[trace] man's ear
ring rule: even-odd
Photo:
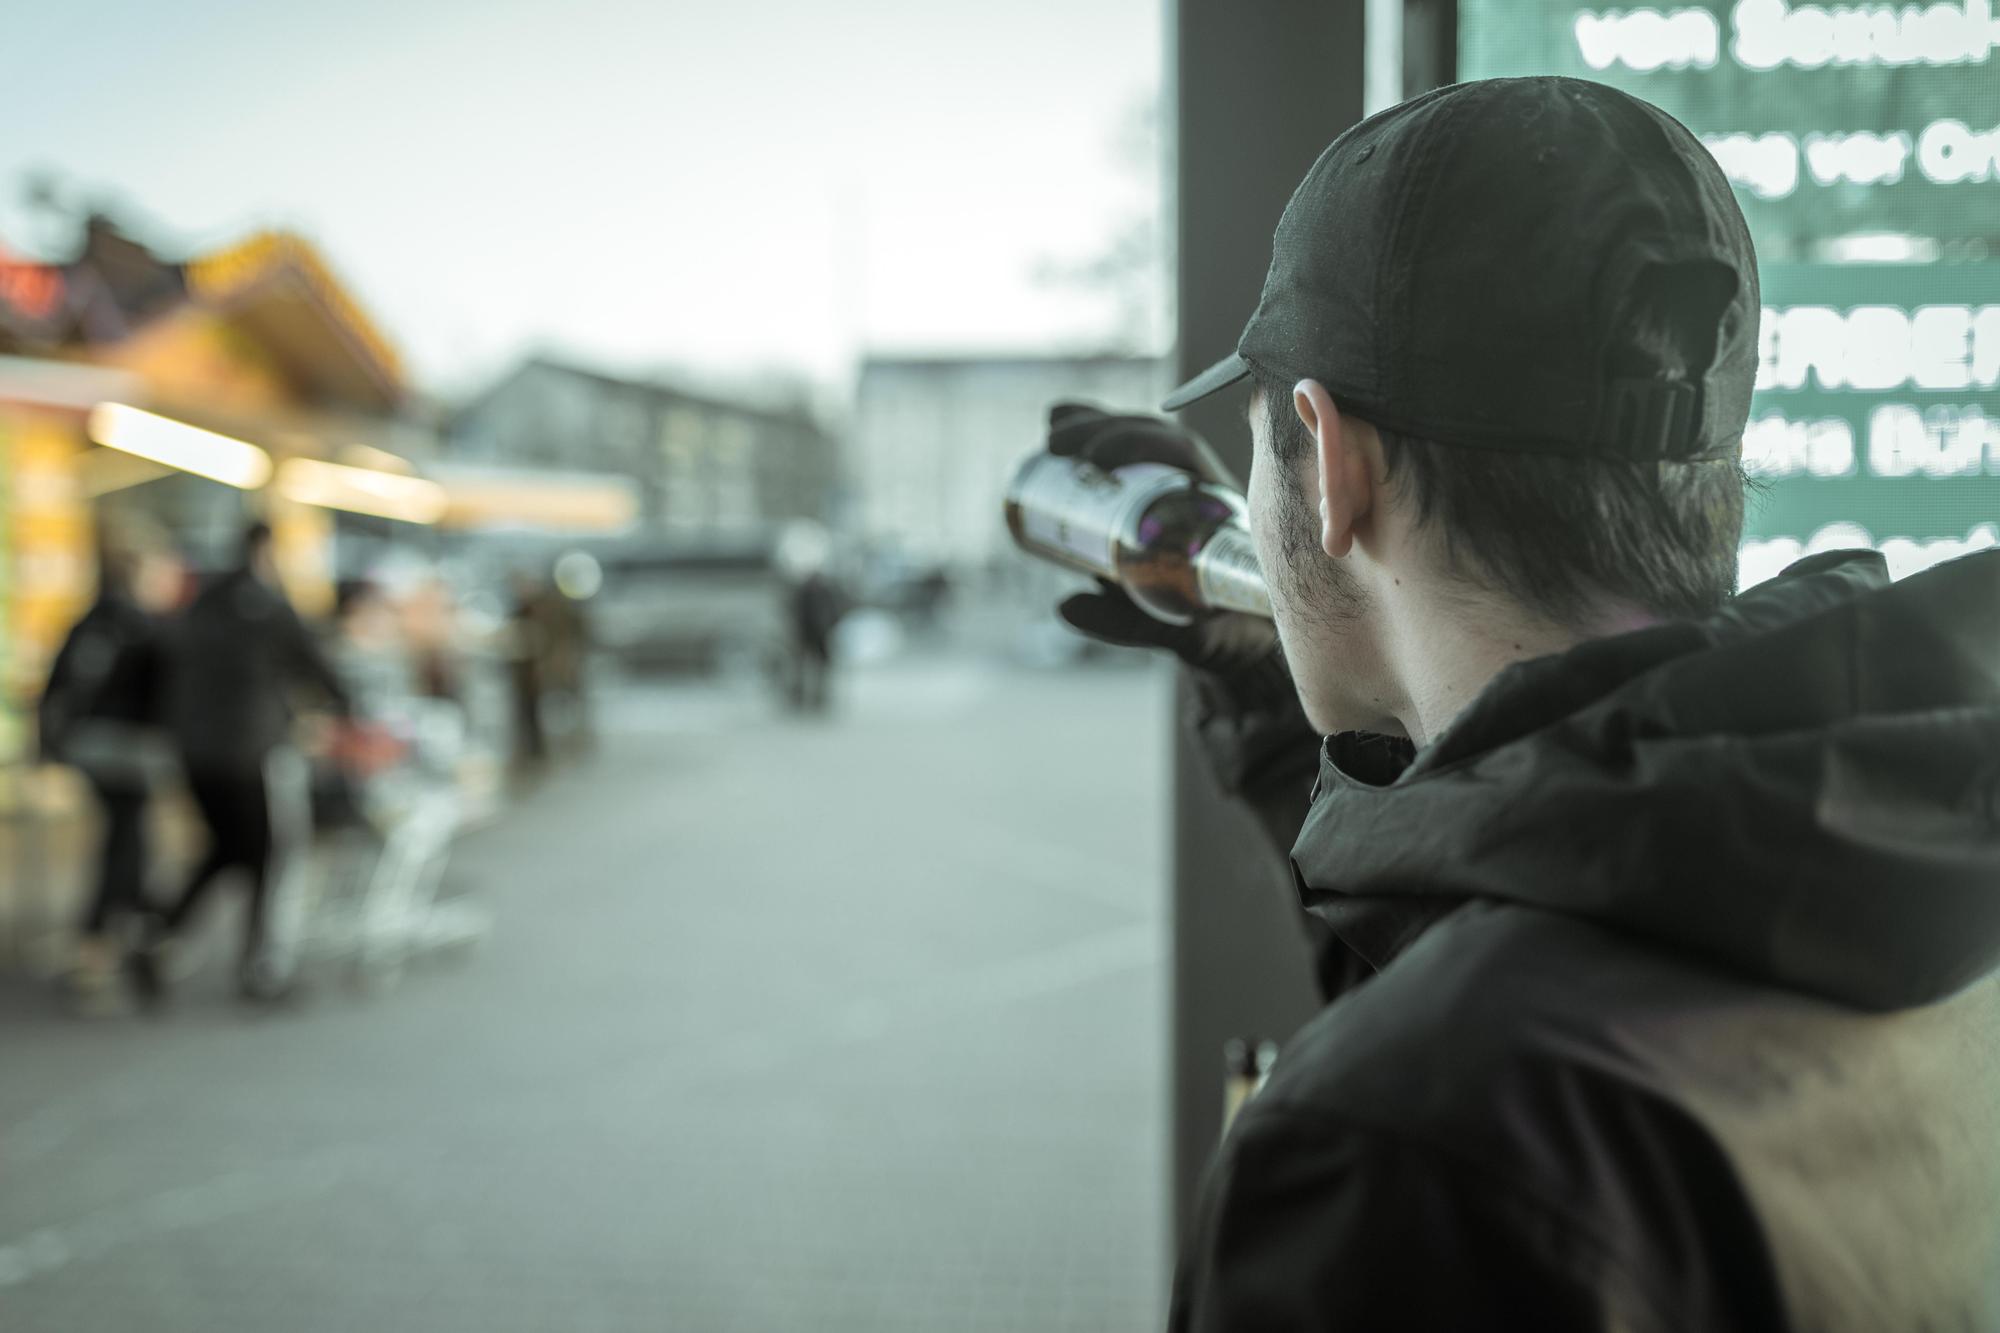
[[[1330,558],[1344,558],[1351,551],[1357,530],[1371,510],[1374,498],[1374,478],[1366,456],[1344,428],[1340,412],[1324,386],[1315,379],[1303,379],[1293,389],[1295,410],[1315,443],[1322,548]]]

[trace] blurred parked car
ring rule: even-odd
[[[595,553],[602,571],[602,583],[590,601],[594,647],[620,665],[634,671],[714,671],[727,664],[751,662],[764,667],[784,653],[782,577],[770,542],[695,545],[648,542],[600,548]]]

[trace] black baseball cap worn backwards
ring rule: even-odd
[[[1261,300],[1232,355],[1173,392],[1162,406],[1175,411],[1254,372],[1285,383],[1320,380],[1343,410],[1381,426],[1446,444],[1633,460],[1723,456],[1739,448],[1755,378],[1760,297],[1752,241],[1723,171],[1687,129],[1659,108],[1605,85],[1560,76],[1477,81],[1440,89],[1384,111],[1342,134],[1316,161],[1282,215]],[[1642,293],[1660,290],[1715,315],[1715,347],[1688,349],[1687,377],[1647,373],[1618,335]]]

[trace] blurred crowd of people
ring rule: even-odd
[[[467,821],[461,799],[478,762],[496,790],[504,773],[517,790],[593,748],[591,599],[603,577],[595,558],[574,550],[547,564],[517,553],[512,580],[492,589],[459,589],[428,561],[384,559],[371,576],[338,582],[325,624],[307,624],[287,596],[266,524],[247,525],[227,568],[198,578],[163,526],[135,511],[106,513],[100,523],[98,595],[56,654],[38,708],[40,759],[78,772],[99,808],[102,834],[66,977],[78,1009],[103,1014],[162,1000],[195,968],[195,933],[218,884],[240,881],[248,903],[235,965],[238,994],[257,1005],[291,999],[327,883],[366,880],[355,948],[412,926],[412,904],[428,910],[452,839]],[[838,632],[858,601],[832,570],[824,539],[781,552],[763,596],[778,598],[768,663],[781,705],[808,717],[832,710]],[[159,798],[184,792],[204,843],[182,875],[149,842]]]
[[[236,969],[237,993],[253,1004],[276,1004],[296,995],[302,928],[298,920],[274,924],[274,913],[311,895],[311,851],[342,835],[366,835],[375,886],[406,904],[432,889],[459,819],[457,798],[468,733],[462,632],[453,589],[436,573],[343,582],[329,624],[311,628],[296,613],[280,581],[269,527],[255,522],[244,530],[231,568],[197,582],[164,531],[142,515],[120,515],[102,525],[98,595],[54,659],[38,711],[41,758],[81,773],[102,814],[102,838],[67,977],[78,1008],[96,1014],[163,999],[193,965],[189,941],[215,886],[234,877],[248,893]],[[543,723],[551,683],[582,699],[583,632],[577,615],[550,630],[551,602],[524,585],[510,644],[517,695],[515,737],[520,761],[537,765],[546,758]],[[185,790],[206,839],[205,851],[166,894],[151,891],[162,867],[147,839],[153,802],[176,785]],[[370,929],[397,926],[371,907]]]

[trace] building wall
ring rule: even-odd
[[[853,431],[854,484],[862,533],[869,540],[965,569],[988,567],[1012,549],[1001,520],[1001,493],[1020,461],[1043,445],[1049,405],[1062,400],[1079,400],[1122,411],[1153,412],[1165,389],[1163,363],[1151,358],[872,358],[863,364]]]
[[[452,457],[469,463],[610,473],[633,478],[640,490],[642,523],[660,535],[693,538],[760,534],[793,518],[824,518],[837,465],[835,440],[811,420],[688,396],[658,385],[619,381],[545,362],[528,362],[459,415],[449,434]]]

